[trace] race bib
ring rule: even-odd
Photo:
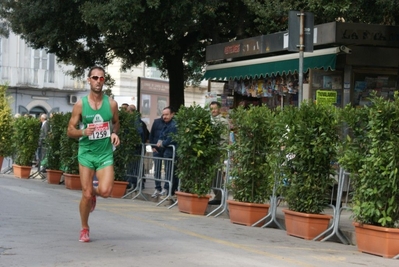
[[[103,139],[109,137],[110,137],[111,133],[110,126],[109,122],[96,122],[98,123],[94,123],[88,124],[88,127],[95,126],[95,129],[92,135],[91,135],[87,137],[91,140],[96,140]]]

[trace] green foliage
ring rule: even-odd
[[[174,117],[177,124],[177,132],[173,137],[177,144],[177,148],[176,152],[177,158],[177,174],[180,180],[180,191],[195,194],[199,196],[204,196],[209,193],[212,184],[212,180],[216,177],[216,171],[220,168],[225,155],[223,147],[221,143],[221,137],[223,131],[227,131],[226,126],[217,122],[213,123],[209,111],[197,105],[187,107],[181,107],[178,112]]]
[[[61,170],[61,138],[64,134],[65,130],[68,125],[68,121],[65,119],[68,117],[63,114],[59,113],[55,113],[49,120],[50,130],[45,140],[46,150],[47,165],[45,166],[49,169],[54,170]]]
[[[366,134],[368,130],[369,126],[369,121],[368,114],[369,110],[366,108],[357,108],[347,105],[344,109],[340,110],[339,114],[340,118],[339,120],[342,124],[342,128],[344,129],[340,145],[338,161],[341,167],[342,167],[347,171],[353,174],[357,174],[362,166],[362,160],[367,154],[368,147],[370,144],[370,142],[366,141]]]
[[[265,106],[252,106],[247,110],[240,107],[231,114],[232,123],[235,128],[235,143],[231,146],[232,156],[232,165],[230,175],[233,179],[230,186],[233,192],[233,198],[237,201],[255,203],[264,203],[270,198],[274,175],[274,170],[267,160],[268,155],[271,155],[275,150],[279,136],[276,135],[275,128],[277,122],[275,118],[275,113]]]
[[[399,96],[396,92],[394,101],[389,101],[374,95],[371,100],[372,104],[370,107],[364,107],[361,112],[355,109],[347,108],[344,118],[350,118],[359,112],[362,116],[357,124],[355,120],[349,120],[346,121],[350,128],[352,135],[344,148],[343,157],[339,160],[345,168],[349,168],[352,174],[351,179],[354,188],[353,205],[353,216],[355,220],[361,223],[394,228],[399,227],[399,177],[398,173],[399,159]]]
[[[11,97],[7,95],[7,86],[3,85],[0,85],[0,156],[6,157],[11,156],[13,151],[12,146],[13,122],[12,111],[10,105]]]
[[[0,16],[9,23],[0,32],[6,33],[8,29],[23,36],[33,48],[46,48],[50,53],[54,53],[60,61],[74,65],[76,75],[81,75],[85,69],[97,64],[108,66],[116,56],[121,59],[122,71],[144,62],[150,65],[156,65],[170,79],[171,105],[177,107],[184,103],[184,83],[193,80],[197,82],[202,78],[202,68],[205,62],[205,46],[286,30],[288,26],[288,10],[302,10],[313,12],[315,16],[315,24],[330,22],[342,16],[348,22],[356,22],[397,25],[399,21],[399,6],[395,0],[378,1],[360,0],[355,3],[348,0],[337,1],[315,0],[256,0],[218,0],[132,1],[119,0],[99,1],[80,0],[72,1],[45,0],[33,2],[29,0],[3,1],[0,7]]]
[[[69,121],[71,117],[71,113],[69,112],[64,115],[64,120],[66,123],[62,131],[63,131],[61,136],[60,143],[60,147],[61,149],[60,154],[61,168],[65,173],[72,174],[79,174],[78,152],[79,148],[79,140],[74,138],[67,137],[67,129]]]
[[[331,176],[335,173],[331,164],[336,158],[338,142],[338,129],[337,114],[334,106],[321,105],[317,105],[311,102],[303,102],[300,108],[290,107],[285,108],[283,112],[287,126],[286,132],[284,137],[285,147],[284,151],[286,155],[296,156],[283,165],[284,176],[288,179],[290,183],[284,195],[290,210],[300,212],[316,214],[320,213],[324,210],[326,203],[326,199],[329,195],[329,188],[332,184],[332,180]]]
[[[15,152],[15,164],[23,166],[32,166],[32,161],[34,158],[35,152],[38,147],[39,136],[40,132],[40,125],[38,120],[29,116],[23,116],[14,120],[13,127],[13,134],[12,141]]]
[[[125,111],[119,111],[120,129],[118,135],[120,140],[120,144],[114,152],[114,163],[115,181],[126,181],[127,164],[132,161],[138,160],[140,159],[134,155],[141,152],[141,139],[137,130],[140,125],[138,122],[139,118],[139,112],[130,113]]]

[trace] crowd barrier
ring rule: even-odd
[[[175,167],[175,158],[169,158],[157,157],[146,151],[146,146],[155,146],[155,144],[143,144],[140,152],[132,162],[128,169],[128,178],[137,181],[135,188],[126,194],[124,198],[134,193],[133,199],[140,197],[148,201],[147,197],[143,192],[143,182],[145,178],[147,186],[150,186],[148,181],[154,181],[155,186],[155,182],[168,183],[169,189],[173,187],[174,179],[172,179]],[[313,240],[320,240],[321,237],[326,236],[320,241],[326,241],[336,235],[343,244],[350,244],[348,239],[339,228],[340,215],[343,209],[347,209],[348,198],[350,187],[349,173],[338,167],[337,179],[337,189],[332,191],[330,205],[333,210],[333,217],[332,222],[327,230],[319,235]],[[231,177],[230,170],[233,163],[233,156],[229,150],[225,155],[227,154],[227,158],[222,166],[215,175],[210,191],[219,192],[221,196],[221,201],[219,205],[205,216],[211,216],[218,217],[224,213],[228,213],[228,206],[227,201],[229,197],[228,185],[234,177]],[[269,213],[251,226],[256,226],[262,223],[262,228],[268,227],[273,223],[279,228],[284,230],[285,228],[277,219],[277,208],[280,202],[284,198],[281,194],[281,187],[285,186],[283,174],[275,172],[274,177],[274,182],[270,203]],[[157,202],[157,206],[165,202],[166,200],[171,199],[171,190],[168,190],[168,195]],[[178,204],[176,200],[172,205],[168,206],[169,209]],[[346,192],[346,197],[343,201],[343,193]],[[332,202],[335,196],[335,203]],[[341,207],[342,203],[346,204]]]
[[[123,198],[135,194],[132,198],[133,199],[140,197],[148,201],[149,200],[145,194],[143,194],[144,180],[147,187],[148,186],[154,186],[155,191],[155,182],[160,182],[163,189],[166,182],[167,183],[168,193],[165,197],[161,198],[157,205],[158,206],[167,200],[172,198],[171,197],[173,185],[174,187],[177,180],[173,179],[175,170],[175,146],[170,146],[173,150],[173,157],[169,158],[154,156],[153,152],[147,152],[147,147],[152,147],[157,145],[155,144],[142,144],[140,152],[132,157],[132,160],[129,164],[127,170],[127,179],[136,184],[135,188],[123,196]],[[154,183],[150,185],[149,181],[154,181]]]

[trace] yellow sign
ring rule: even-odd
[[[317,104],[328,105],[332,105],[336,103],[337,103],[337,93],[336,91],[322,90],[317,90],[316,93],[316,102]]]

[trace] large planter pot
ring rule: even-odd
[[[356,240],[357,246],[359,251],[376,255],[390,258],[394,257],[399,254],[399,228],[388,228],[358,223],[354,223],[355,228]]]
[[[22,166],[14,164],[13,165],[13,170],[14,176],[19,178],[28,179],[30,175],[32,167],[30,166]]]
[[[61,178],[63,174],[63,172],[59,170],[52,170],[48,169],[46,170],[47,176],[47,182],[50,184],[59,184],[61,180]]]
[[[126,190],[128,183],[129,182],[123,181],[114,181],[113,188],[111,192],[111,197],[116,198],[120,198],[125,195]]]
[[[211,196],[198,197],[198,195],[194,194],[187,193],[181,192],[176,191],[175,193],[177,197],[178,203],[178,208],[180,212],[187,213],[195,215],[204,215],[206,211],[210,197]]]
[[[267,215],[269,210],[270,204],[261,204],[244,202],[240,202],[232,200],[227,200],[228,206],[229,204],[229,209],[230,221],[233,223],[249,226],[253,225],[253,224],[261,219]],[[262,226],[264,223],[261,223],[256,226]]]
[[[0,171],[1,171],[3,163],[4,157],[2,156],[0,156]]]
[[[307,240],[311,240],[323,232],[328,228],[330,220],[332,217],[331,215],[319,214],[312,214],[297,212],[286,209],[283,211],[285,215],[285,222],[287,234],[293,236],[299,237]]]
[[[64,173],[64,180],[65,186],[67,189],[76,190],[81,190],[82,188],[80,179],[80,175],[78,174],[72,174]]]

